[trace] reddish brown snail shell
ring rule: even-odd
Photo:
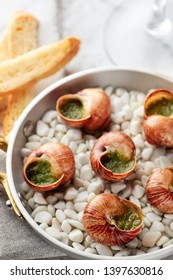
[[[146,139],[150,144],[156,145],[160,146],[173,147],[173,95],[170,91],[162,89],[160,89],[153,92],[147,96],[144,105],[144,118],[143,127]]]
[[[112,194],[108,194],[104,193],[95,196],[89,201],[84,210],[82,222],[87,232],[95,241],[108,246],[123,245],[129,242],[137,236],[140,231],[142,227],[143,221],[143,214],[141,209],[136,205],[128,200],[119,197]]]
[[[150,204],[161,212],[169,214],[169,213],[173,213],[173,166],[171,166],[164,168],[155,170],[150,176],[147,182],[146,191],[147,198]]]
[[[109,124],[110,120],[111,106],[109,97],[104,91],[97,88],[88,88],[80,91],[75,94],[67,94],[60,97],[57,101],[56,108],[57,112],[61,118],[64,123],[73,127],[80,128],[84,128],[91,131],[105,128]]]
[[[130,175],[133,171],[135,167],[136,163],[135,150],[135,145],[130,137],[124,133],[119,131],[113,131],[106,133],[99,138],[98,138],[91,151],[90,159],[92,168],[96,174],[104,179],[112,182],[121,180],[125,178]]]
[[[46,191],[54,189],[60,185],[65,183],[73,177],[75,170],[75,163],[73,154],[69,147],[61,143],[57,142],[50,143],[46,143],[30,154],[24,164],[23,169],[23,175],[25,180],[29,186],[39,191]]]

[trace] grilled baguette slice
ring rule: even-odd
[[[2,40],[0,44],[0,62],[12,58],[29,51],[37,47],[37,42],[38,20],[32,15],[28,13],[22,11],[18,11],[12,15],[8,24],[7,29]],[[13,101],[13,96],[2,96],[0,99],[0,124],[2,125],[4,120],[6,122],[11,122],[11,129],[12,127],[12,119],[17,119],[21,112],[18,108],[18,114],[17,114],[9,108],[9,110],[7,109],[8,105],[12,105]],[[19,107],[20,102],[20,107],[24,109],[28,103],[32,98],[32,93],[28,89],[22,93],[25,97],[21,99],[21,92],[16,94],[14,101],[15,105]],[[8,112],[7,115],[6,108]],[[7,124],[4,125],[7,126]]]
[[[15,94],[19,90],[26,87],[39,80],[47,77],[55,73],[63,67],[75,56],[79,49],[80,44],[80,40],[75,37],[68,37],[56,43],[40,47],[25,54],[19,56],[13,59],[8,60],[0,63],[0,95],[11,94]]]

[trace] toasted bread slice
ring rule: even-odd
[[[51,75],[55,73],[63,67],[75,56],[79,49],[80,41],[78,38],[73,37],[69,37],[56,43],[45,46],[40,47],[25,54],[19,56],[13,59],[8,60],[0,63],[0,94],[15,94],[19,90],[28,86],[32,83],[38,81]]]
[[[0,61],[9,60],[7,59],[13,58],[19,55],[29,51],[37,47],[37,40],[38,20],[34,16],[25,12],[19,11],[14,13],[10,20],[5,34],[0,45]],[[2,125],[4,120],[5,112],[9,102],[13,103],[13,99],[9,96],[2,96],[0,99],[0,124]],[[17,92],[19,102],[25,102],[25,101],[29,102],[29,98],[32,99],[32,95],[30,91],[27,90],[28,98],[21,99],[21,92],[18,94]],[[17,106],[17,95],[14,101]],[[10,118],[10,112],[8,109],[8,118]],[[26,107],[27,104],[23,104],[22,107]],[[13,118],[13,114],[11,117]]]
[[[32,87],[30,90],[29,88],[24,90],[23,89],[16,94],[10,96],[11,100],[9,102],[7,109],[5,113],[3,124],[3,135],[6,136],[10,133],[13,128],[15,122],[18,118],[27,105],[31,102],[32,91]]]
[[[4,120],[3,129],[3,133],[6,137],[10,132],[16,119],[16,115],[18,117],[25,107],[24,104],[28,104],[29,100],[29,90],[23,92],[23,88],[27,89],[35,83],[35,82],[56,72],[66,65],[66,63],[70,61],[77,52],[79,48],[80,41],[77,38],[71,37],[63,40],[58,43],[47,46],[41,47],[36,50],[20,56],[15,59],[0,64],[0,73],[4,71],[4,67],[9,74],[10,75],[4,75],[4,82],[6,76],[6,83],[7,87],[3,87],[3,92],[1,86],[0,87],[1,94],[6,93],[4,94],[12,93],[11,101],[9,103],[6,114]],[[21,103],[16,102],[19,100],[18,96],[21,96]],[[14,74],[11,75],[11,67]]]

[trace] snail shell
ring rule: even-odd
[[[58,142],[54,142],[50,143],[46,143],[30,154],[24,164],[23,169],[23,175],[25,180],[29,186],[39,191],[46,191],[54,189],[60,185],[65,183],[73,177],[75,170],[75,164],[74,157],[72,152],[68,146]]]
[[[160,211],[164,213],[173,213],[173,165],[169,167],[155,170],[150,176],[147,182],[146,191],[147,198],[149,202],[152,206],[156,208]]]
[[[111,107],[110,102],[109,96],[103,91],[97,88],[87,88],[89,89],[84,89],[80,91],[75,94],[67,94],[60,97],[57,101],[56,109],[63,122],[73,127],[80,128],[84,128],[87,130],[91,131],[105,128],[109,124],[110,120]]]
[[[119,131],[113,131],[106,133],[99,138],[98,138],[91,151],[90,159],[92,168],[97,175],[107,180],[112,182],[121,180],[125,178],[130,175],[133,171],[135,167],[136,163],[135,150],[135,145],[130,137],[124,133]]]
[[[173,147],[173,129],[172,131],[173,123],[173,94],[169,91],[162,89],[155,91],[148,95],[145,101],[144,106],[144,117],[145,119],[143,123],[143,127],[146,139],[149,143],[155,145],[160,146]]]
[[[123,245],[129,242],[134,238],[135,238],[140,231],[142,227],[143,221],[143,214],[141,210],[138,206],[131,202],[125,199],[119,197],[112,194],[108,194],[104,193],[95,196],[89,201],[84,210],[82,222],[88,234],[96,241],[108,246]]]

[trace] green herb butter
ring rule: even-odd
[[[117,227],[123,230],[132,230],[139,226],[141,222],[139,215],[131,208],[127,208],[127,210],[126,210],[124,215],[120,217],[114,217],[115,225],[117,225]]]
[[[103,156],[102,159],[102,163],[106,168],[110,170],[114,173],[124,173],[130,170],[133,166],[135,161],[134,160],[134,159],[127,160],[123,157],[116,151],[112,152],[110,152]]]
[[[146,115],[148,116],[153,115],[157,115],[170,116],[173,112],[173,101],[171,101],[163,97],[163,98],[155,102],[150,104],[148,108],[146,110]]]
[[[36,185],[48,185],[57,181],[57,178],[52,175],[51,171],[51,167],[49,162],[45,161],[36,161],[38,162],[34,162],[30,164],[29,164],[26,170],[26,173],[27,177],[29,180],[30,181]]]
[[[83,109],[82,103],[78,100],[70,99],[72,100],[69,100],[65,102],[62,105],[60,109],[62,115],[67,118],[72,119],[81,119],[82,115]]]

